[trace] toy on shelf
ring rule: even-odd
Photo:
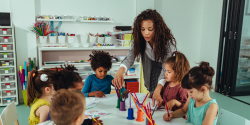
[[[103,48],[108,47],[106,48],[111,47],[117,47],[113,44],[104,44],[106,43],[102,44],[98,43],[99,44],[94,43],[92,46],[95,48],[96,47],[105,47]]]

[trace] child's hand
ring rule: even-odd
[[[176,100],[174,99],[171,100],[167,102],[168,110],[172,110],[173,106],[175,106],[175,104]],[[166,105],[165,104],[165,109],[167,109]]]
[[[172,119],[172,115],[171,113],[169,118],[168,115],[168,113],[164,114],[163,117],[164,121],[170,121]]]
[[[99,122],[100,124],[103,125],[103,121],[101,120],[97,120],[101,117],[99,117],[94,118],[98,121],[96,122],[95,123],[92,119],[92,125],[98,125]]]
[[[95,91],[91,92],[91,96],[92,95],[96,97],[104,97],[106,95],[101,91]]]

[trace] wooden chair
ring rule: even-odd
[[[2,113],[0,117],[1,119],[0,125],[13,125],[14,122],[15,125],[19,125],[18,118],[17,110],[15,104],[14,100],[13,102],[12,102],[8,105],[6,106]]]

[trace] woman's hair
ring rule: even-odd
[[[51,101],[50,108],[50,114],[51,118],[54,122],[57,125],[70,125],[75,121],[77,117],[81,116],[83,112],[86,108],[86,103],[84,94],[82,92],[75,90],[68,90],[62,89],[58,91],[53,95],[53,101]]]
[[[32,106],[31,105],[35,99],[40,97],[43,93],[43,89],[46,87],[51,87],[53,84],[53,82],[51,82],[51,78],[52,78],[55,72],[54,70],[48,69],[38,71],[34,69],[30,72],[30,73],[28,77],[27,90],[28,102],[28,106]],[[43,75],[42,81],[41,79],[41,75]]]
[[[176,77],[175,77],[178,82],[181,82],[183,78],[185,75],[186,74],[187,74],[190,68],[190,66],[189,62],[183,53],[176,51],[174,51],[171,56],[171,57],[168,58],[165,62],[165,64],[167,64],[171,66],[175,73]]]
[[[112,57],[108,52],[101,51],[97,51],[95,50],[91,52],[94,54],[92,55],[93,54],[88,55],[90,56],[91,64],[91,68],[95,71],[97,68],[102,67],[105,69],[110,70],[110,69],[112,66],[112,59],[113,55]]]
[[[133,26],[134,26],[133,29],[132,35],[134,39],[134,44],[133,42],[134,48],[134,55],[137,57],[141,55],[143,60],[143,56],[145,52],[146,44],[145,40],[142,34],[141,33],[141,27],[142,21],[149,20],[151,20],[153,23],[154,33],[154,37],[152,38],[154,46],[153,45],[153,49],[155,54],[155,61],[164,60],[167,53],[172,51],[171,49],[171,45],[174,45],[175,49],[176,47],[176,41],[170,30],[165,23],[161,15],[155,10],[148,9],[144,11],[136,17]],[[167,48],[171,50],[169,52],[167,49]]]
[[[184,77],[181,84],[183,88],[187,89],[191,89],[194,88],[200,90],[200,88],[204,85],[206,85],[207,86],[209,90],[211,90],[212,80],[213,76],[215,73],[214,69],[211,67],[210,67],[208,62],[201,62],[198,68],[198,66],[192,68]]]
[[[61,66],[62,70],[58,71],[58,69],[56,69],[54,76],[52,79],[53,82],[55,82],[54,87],[54,88],[56,91],[60,89],[64,89],[73,88],[75,87],[75,83],[82,82],[82,78],[80,77],[79,73],[73,71],[78,70],[73,66],[75,65],[65,65],[63,66],[65,67]]]

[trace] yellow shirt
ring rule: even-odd
[[[40,118],[36,116],[36,113],[35,113],[38,108],[44,105],[46,105],[50,106],[50,103],[43,99],[37,99],[32,105],[31,107],[30,116],[28,119],[29,121],[29,125],[32,125],[39,124],[40,120]]]

